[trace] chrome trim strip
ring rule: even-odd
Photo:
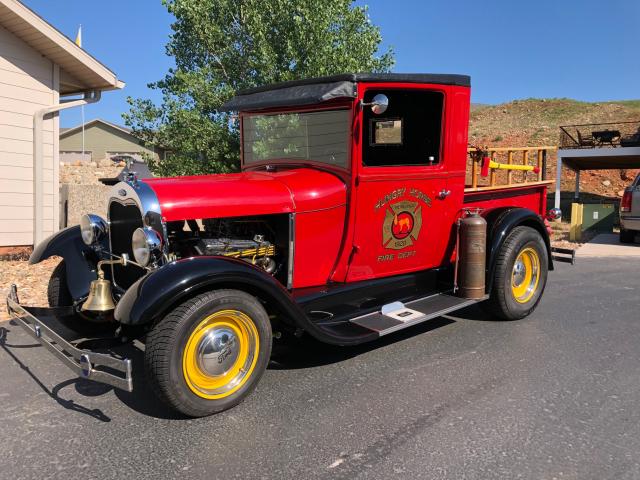
[[[293,288],[294,260],[295,248],[295,213],[289,213],[289,250],[288,263],[287,286],[288,290]]]
[[[80,377],[113,386],[129,392],[133,391],[132,370],[132,363],[130,359],[120,359],[108,354],[99,353],[77,348],[31,314],[18,302],[17,289],[14,283],[11,287],[10,292],[6,299],[8,313],[12,316],[14,321],[19,325],[32,337],[45,347],[65,365],[73,371]],[[107,366],[124,376],[118,376],[96,368],[98,366]]]

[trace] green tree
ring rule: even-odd
[[[162,80],[148,85],[162,92],[162,102],[158,105],[147,99],[128,99],[131,110],[123,115],[126,124],[147,143],[162,146],[173,152],[167,159],[151,163],[152,170],[161,176],[229,172],[238,169],[239,141],[237,125],[232,116],[217,109],[238,90],[276,82],[348,72],[388,72],[395,62],[391,50],[378,54],[382,38],[378,27],[371,23],[365,7],[354,6],[352,0],[162,0],[169,12],[175,16],[172,35],[166,49],[167,54],[175,58],[175,65]]]

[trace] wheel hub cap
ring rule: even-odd
[[[540,259],[536,250],[532,248],[528,247],[521,251],[515,261],[512,269],[511,284],[512,294],[515,300],[520,303],[525,303],[531,300],[536,292],[539,283],[540,271]]]
[[[259,336],[256,326],[249,316],[237,310],[223,310],[207,316],[194,328],[186,342],[183,355],[183,373],[185,381],[192,392],[205,399],[219,399],[230,395],[243,386],[250,377],[257,362],[259,350]]]
[[[197,353],[197,361],[198,365],[202,371],[212,376],[220,376],[230,370],[238,358],[239,354],[239,342],[235,333],[232,329],[225,327],[214,328],[214,327],[203,337],[198,346]]]

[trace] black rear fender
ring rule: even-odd
[[[96,279],[95,266],[97,257],[93,249],[82,242],[79,226],[73,226],[64,229],[52,235],[37,245],[29,259],[29,264],[35,264],[53,256],[59,256],[64,258],[66,268],[67,286],[73,299],[78,300],[87,296],[89,289],[90,282]]]
[[[523,208],[498,208],[490,211],[484,216],[487,222],[487,264],[486,289],[487,293],[491,293],[496,261],[499,252],[504,242],[513,229],[519,226],[527,226],[533,228],[538,231],[544,240],[546,247],[548,259],[548,269],[553,270],[553,263],[551,253],[551,248],[549,235],[543,219],[531,210]]]

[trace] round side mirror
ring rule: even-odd
[[[383,114],[387,109],[389,104],[389,100],[387,96],[383,94],[376,94],[370,104],[372,112],[376,115]]]

